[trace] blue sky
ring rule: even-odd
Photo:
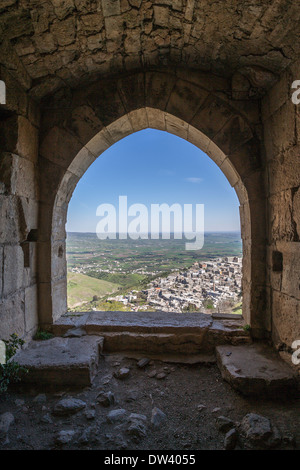
[[[66,231],[77,232],[95,232],[97,224],[100,218],[96,216],[96,208],[103,203],[111,203],[118,209],[119,196],[127,195],[128,205],[139,203],[145,204],[150,211],[151,204],[173,203],[186,204],[204,204],[205,231],[240,231],[239,208],[238,199],[234,190],[216,164],[204,153],[199,149],[185,140],[166,132],[151,129],[147,129],[126,137],[109,148],[94,162],[83,176],[76,187],[69,205]]]

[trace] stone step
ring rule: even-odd
[[[120,353],[112,353],[111,356],[121,357],[125,357],[131,359],[135,359],[138,361],[146,357],[151,360],[155,360],[166,363],[173,364],[186,364],[193,365],[197,364],[206,365],[211,365],[216,363],[216,357],[214,353],[183,354],[173,353],[148,353],[144,355],[138,352],[134,351],[125,351]]]
[[[103,349],[103,338],[99,336],[93,336],[87,335],[79,338],[67,338],[57,337],[43,341],[33,341],[28,344],[27,348],[17,352],[12,359],[30,371],[22,379],[22,384],[30,384],[38,388],[49,387],[58,389],[68,387],[84,387],[90,385],[97,371],[100,355]]]
[[[197,354],[202,350],[202,335],[182,334],[169,334],[157,333],[153,334],[125,332],[102,332],[104,339],[104,352],[138,351],[138,352],[146,354],[173,353],[180,353],[184,355]]]
[[[217,362],[223,378],[234,388],[246,396],[258,396],[261,398],[268,397],[275,398],[283,397],[287,395],[296,395],[298,392],[298,382],[296,372],[285,362],[280,357],[276,351],[264,343],[254,343],[249,345],[234,346],[228,345],[221,345],[216,348]]]
[[[112,352],[130,350],[136,350],[141,352],[162,353],[197,354],[201,352],[213,353],[217,344],[243,344],[251,342],[250,333],[244,330],[241,318],[234,319],[216,320],[210,315],[193,313],[189,314],[182,314],[166,312],[93,312],[74,316],[67,315],[59,319],[53,326],[53,332],[57,335],[79,334],[83,331],[88,334],[104,336],[105,340],[104,346],[106,351]]]

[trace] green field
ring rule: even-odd
[[[68,294],[68,308],[76,311],[96,309],[107,310],[128,310],[122,303],[112,305],[106,298],[111,293],[125,294],[132,289],[140,291],[146,288],[149,282],[157,277],[163,277],[175,270],[179,271],[191,267],[193,263],[218,257],[242,255],[242,245],[240,233],[234,232],[205,233],[204,245],[201,250],[193,251],[185,251],[185,240],[171,238],[170,240],[165,239],[153,240],[151,238],[135,240],[127,239],[115,239],[99,240],[95,233],[67,233]],[[69,272],[78,267],[83,273]],[[93,301],[94,296],[100,297]]]
[[[94,295],[95,296],[102,297],[106,295],[114,292],[118,290],[119,285],[114,283],[103,280],[98,279],[82,274],[78,273],[68,272],[68,281],[67,285],[68,297],[68,306],[72,308],[86,302],[92,301]]]
[[[109,274],[142,275],[137,270],[145,270],[149,273],[160,273],[176,269],[180,270],[189,267],[195,262],[217,257],[232,256],[242,256],[242,245],[240,233],[205,233],[203,249],[195,251],[185,251],[185,240],[172,239],[168,240],[161,239],[157,240],[148,239],[142,240],[121,239],[111,240],[99,240],[95,234],[87,233],[68,233],[67,240],[67,256],[68,268],[80,267],[85,269],[86,274],[97,277],[100,267],[102,276],[104,270]],[[125,276],[122,281],[116,283],[126,286]],[[128,278],[128,284],[134,284],[133,279]]]

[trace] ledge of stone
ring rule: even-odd
[[[97,370],[100,354],[103,348],[103,338],[99,336],[85,336],[78,338],[65,338],[57,337],[44,341],[32,341],[26,349],[18,351],[12,359],[30,371],[23,378],[21,383],[30,384],[38,388],[44,387],[62,388],[68,386],[84,387],[90,385]]]
[[[297,376],[290,366],[281,359],[275,350],[263,343],[254,343],[249,345],[241,345],[237,346],[223,345],[216,347],[217,361],[219,367],[223,378],[234,388],[243,394],[249,396],[254,396],[279,398],[288,394],[296,395],[298,388]]]

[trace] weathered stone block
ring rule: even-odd
[[[95,159],[114,143],[112,137],[106,128],[103,128],[100,132],[93,137],[86,145],[87,150],[91,153],[94,158]],[[76,166],[80,165],[76,172],[72,171],[76,174],[79,174],[81,165],[77,161],[77,156],[76,158]],[[81,152],[84,152],[84,148],[82,151],[78,153],[78,159],[81,154]],[[71,165],[70,167],[70,172],[71,170]]]
[[[236,170],[232,164],[229,158],[226,158],[223,162],[220,167],[221,171],[222,171],[228,180],[231,186],[234,187],[238,182],[240,178]]]
[[[154,9],[154,24],[161,27],[168,27],[169,21],[170,11],[168,7],[164,6],[156,6],[155,4]]]
[[[143,129],[145,129],[149,127],[147,114],[146,109],[147,108],[142,108],[140,109],[135,111],[129,112],[128,117],[131,123],[132,128],[134,132],[137,132]]]
[[[3,280],[3,250],[4,252],[3,246],[0,245],[0,299],[2,298],[2,294]]]
[[[57,48],[53,35],[49,33],[47,33],[40,35],[36,35],[34,39],[35,39],[35,44],[38,51],[43,54],[44,53],[50,53],[54,52]]]
[[[269,198],[269,214],[270,232],[271,242],[282,240],[289,241],[293,241],[294,237],[294,227],[292,221],[292,194],[290,190],[287,190],[275,195],[274,195]]]
[[[278,154],[290,148],[294,145],[296,145],[295,129],[296,107],[289,99],[285,104],[274,113],[269,119],[265,121],[264,128],[264,140],[266,151],[266,155],[268,160],[272,159]]]
[[[74,42],[76,33],[76,20],[74,16],[72,16],[60,22],[53,23],[50,29],[51,32],[60,46],[66,46]]]
[[[16,115],[14,115],[2,120],[0,128],[1,150],[3,153],[6,152],[16,153],[16,148],[18,140],[18,119]]]
[[[113,80],[108,81],[110,82],[103,82],[97,83],[90,88],[88,94],[87,92],[86,100],[89,104],[89,105],[93,107],[95,114],[104,126],[108,125],[126,113],[120,97],[117,86],[117,81]]]
[[[293,190],[292,195],[292,206],[293,204],[292,215],[293,223],[295,224],[294,231],[294,240],[299,242],[300,238],[300,187],[296,190],[297,191]]]
[[[216,145],[215,147],[216,148],[212,150],[210,155],[208,152],[208,148],[211,142],[208,137],[207,137],[200,131],[194,128],[193,126],[189,125],[188,128],[188,141],[200,149],[208,155],[213,159],[212,154],[215,154],[214,150],[216,149],[216,154],[219,150]]]
[[[3,273],[4,273],[3,284],[3,295],[6,296],[12,294],[23,286],[24,266],[24,258],[22,248],[18,245],[5,245],[4,248]]]
[[[22,116],[19,116],[18,121],[18,141],[16,149],[16,153],[21,156],[28,159],[33,162],[37,162],[38,150],[38,131],[36,127],[32,125],[30,121]]]
[[[75,136],[63,129],[58,127],[54,127],[48,131],[41,143],[40,148],[40,152],[41,156],[50,161],[63,167],[67,168],[72,161],[76,154],[81,150],[83,145],[76,136]]]
[[[4,152],[0,154],[0,193],[5,194],[15,194],[16,190],[16,183],[17,163],[18,157],[11,153]]]
[[[88,37],[87,40],[87,46],[90,51],[94,51],[100,49],[102,49],[104,45],[102,37],[102,35],[98,33],[98,34],[93,35]]]
[[[214,137],[214,142],[222,149],[225,154],[230,155],[237,151],[244,144],[252,139],[253,135],[252,131],[250,127],[246,121],[240,116],[236,115],[229,120],[217,133]]]
[[[107,17],[115,15],[119,15],[121,13],[120,6],[120,0],[102,0],[102,8],[103,14],[106,18]]]
[[[81,178],[85,172],[89,167],[95,160],[95,156],[85,147],[83,147],[78,153],[75,158],[72,162],[69,167],[69,172],[70,172]]]
[[[127,33],[124,43],[125,52],[128,54],[137,53],[141,50],[141,42],[140,35],[141,33],[139,29],[136,29],[132,30],[128,30]]]
[[[72,132],[78,139],[81,143],[85,144],[91,140],[103,127],[102,123],[96,115],[92,107],[85,105],[80,106],[76,107],[72,111],[71,117],[69,121],[69,125]],[[74,151],[76,147],[75,146]]]
[[[170,113],[165,113],[165,115],[166,131],[170,133],[182,138],[186,140],[188,140],[188,124],[184,121],[179,118],[178,118],[173,115],[168,114]]]
[[[95,34],[99,32],[99,25],[103,23],[103,15],[99,12],[95,13],[91,13],[84,15],[80,16],[80,27],[81,31],[83,31],[87,34]]]
[[[26,288],[25,291],[25,330],[27,334],[34,331],[38,325],[38,299],[37,284]]]
[[[53,317],[52,316],[53,320],[54,321],[62,315],[66,313],[67,311],[67,279],[65,276],[65,278],[58,280],[57,281],[53,280],[52,285],[52,303],[53,309],[52,313]]]
[[[171,93],[166,110],[169,113],[184,120],[189,123],[195,114],[197,110],[208,96],[208,92],[188,82],[182,80],[178,80]]]
[[[137,110],[145,106],[145,86],[144,84],[145,78],[143,73],[139,74],[135,74],[134,77],[125,77],[119,80],[117,86],[125,108],[128,113],[133,110]]]
[[[108,127],[107,125],[107,130],[111,136],[111,137],[115,143],[116,142],[129,135],[133,132],[133,131],[130,120],[129,121],[128,115],[125,115],[112,123]]]
[[[0,227],[0,243],[13,242],[17,241],[19,237],[18,226],[18,220],[16,202],[15,198],[11,196],[6,196],[0,195],[0,218],[1,222]]]
[[[157,109],[146,107],[147,116],[148,120],[149,127],[152,128],[160,130],[166,130],[165,115],[166,114]]]
[[[281,74],[280,78],[271,89],[268,94],[269,102],[269,107],[270,115],[272,115],[280,108],[289,100],[291,99],[291,89],[290,74],[286,71]]]
[[[205,101],[191,121],[191,124],[196,128],[200,130],[210,139],[214,140],[213,138],[229,119],[233,117],[233,113],[229,107],[225,103],[219,99],[211,95]],[[216,144],[223,150],[222,146],[218,143]]]
[[[20,291],[11,295],[1,300],[0,304],[0,339],[8,339],[11,334],[15,333],[22,337],[25,333],[24,310],[24,291]]]
[[[146,95],[146,101],[147,107],[152,107],[158,109],[162,111],[165,110],[167,104],[172,90],[177,79],[176,76],[174,76],[156,72],[147,72],[145,76],[145,88],[147,92]]]
[[[16,179],[16,188],[15,186],[16,195],[24,197],[30,199],[35,200],[37,197],[37,192],[36,173],[34,164],[30,161],[24,158],[17,158]]]
[[[291,242],[289,243],[277,243],[277,247],[283,255],[283,262],[282,279],[281,286],[278,286],[277,290],[281,290],[283,293],[300,300],[300,285],[299,281],[300,277],[300,251],[299,242]],[[276,286],[272,282],[272,287],[276,290]]]
[[[272,290],[272,334],[275,345],[279,348],[283,344],[291,347],[292,342],[300,338],[300,326],[299,319],[300,313],[299,300],[283,293]]]
[[[199,70],[192,70],[185,67],[178,67],[176,70],[176,75],[183,80],[190,82],[196,85],[205,90],[209,91],[222,90],[226,91],[226,90],[230,91],[230,82],[227,78],[212,74],[207,73]]]
[[[271,348],[265,345],[255,344],[251,345],[235,346],[219,346],[216,348],[217,356],[217,361],[223,378],[234,388],[246,396],[256,396],[273,397],[284,396],[288,393],[297,394],[297,384],[295,375],[293,371]]]
[[[105,28],[106,38],[107,40],[116,41],[118,44],[121,40],[121,38],[123,30],[123,20],[121,16],[112,16],[110,17],[106,17],[105,20]]]
[[[73,0],[65,0],[62,2],[59,0],[51,0],[51,2],[54,8],[54,11],[56,15],[59,19],[63,19],[70,14],[71,14],[75,7],[74,4]]]
[[[67,386],[75,386],[79,387],[90,386],[96,372],[99,359],[99,355],[103,341],[101,337],[86,336],[79,338],[55,338],[45,341],[32,341],[25,350],[17,352],[15,359],[21,365],[29,369],[29,373],[24,378],[24,382],[33,384],[37,386],[46,388],[51,387],[59,388]],[[71,407],[66,403],[65,410],[59,410],[67,414],[71,414]],[[85,406],[84,401],[83,404],[79,409]]]
[[[267,167],[268,174],[269,188],[269,193],[272,195],[288,189],[297,187],[299,184],[299,176],[297,171],[295,171],[295,162],[299,158],[300,152],[300,146],[296,145],[287,150],[280,153],[268,162],[268,169]]]
[[[64,242],[61,239],[60,241],[52,242],[51,265],[51,274],[53,279],[56,279],[64,277],[67,275],[66,251],[66,247]]]
[[[40,201],[49,204],[53,203],[61,181],[65,172],[63,167],[50,161],[50,160],[41,157],[39,158],[40,168],[40,177],[44,183],[40,189],[40,195],[39,193]]]

